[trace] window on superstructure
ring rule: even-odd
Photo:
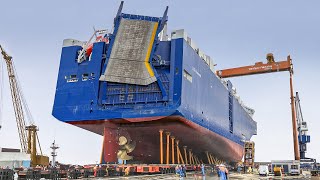
[[[71,78],[67,79],[68,84],[70,82],[77,82],[78,80],[77,75],[70,75],[70,77]]]
[[[192,83],[192,75],[185,70],[184,69],[183,75],[186,79]]]
[[[82,81],[87,81],[88,80],[88,76],[90,76],[86,73],[84,74],[82,74]]]
[[[122,102],[125,100],[125,95],[121,94],[119,96],[119,101]]]

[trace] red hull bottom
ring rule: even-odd
[[[128,139],[136,142],[136,148],[129,155],[134,156],[134,162],[141,163],[160,163],[160,139],[159,130],[162,129],[166,132],[170,132],[172,136],[173,136],[180,141],[180,150],[184,157],[183,148],[184,145],[189,149],[201,160],[205,163],[207,163],[206,151],[210,152],[215,157],[221,160],[236,162],[241,161],[244,151],[242,146],[222,136],[215,133],[192,122],[179,116],[171,116],[169,117],[129,119],[123,119],[100,121],[90,121],[72,122],[71,124],[104,136],[103,149],[101,161],[104,162],[117,162],[118,140],[119,136],[124,136]],[[166,162],[166,136],[163,132],[163,144],[164,162]],[[169,155],[170,163],[172,162],[171,155],[171,138],[170,141],[170,151]]]

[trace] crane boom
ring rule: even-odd
[[[24,118],[23,108],[22,108],[20,92],[17,83],[12,60],[12,57],[7,54],[4,50],[0,44],[1,54],[2,54],[7,66],[8,75],[9,77],[9,81],[12,99],[16,120],[19,136],[20,140],[21,148],[23,152],[27,152],[27,137],[26,126]]]
[[[261,62],[258,62],[254,64],[256,65],[246,66],[240,67],[227,69],[221,70],[216,71],[217,75],[222,78],[226,78],[242,76],[248,75],[261,74],[277,72],[286,71],[291,71],[292,69],[292,62],[290,58],[290,56],[288,56],[286,61],[272,62],[265,63]]]
[[[290,73],[290,90],[291,106],[292,124],[293,132],[293,136],[294,152],[295,160],[300,160],[298,133],[297,128],[295,100],[293,92],[293,67],[291,58],[288,55],[286,61],[282,61],[276,62],[274,60],[273,54],[268,52],[267,57],[267,63],[258,62],[251,66],[246,66],[240,67],[221,70],[216,71],[216,74],[221,78],[227,78],[243,76],[258,74],[272,73],[274,72],[289,71]]]

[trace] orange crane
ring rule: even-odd
[[[300,160],[299,147],[298,134],[297,127],[296,112],[294,96],[293,89],[293,67],[292,60],[289,55],[286,59],[288,60],[275,62],[274,57],[272,53],[268,53],[267,56],[267,63],[259,62],[258,62],[253,65],[227,69],[221,70],[216,71],[216,73],[219,77],[224,78],[229,78],[234,77],[251,75],[258,74],[272,73],[277,72],[288,71],[290,74],[290,89],[291,105],[293,136],[294,148],[294,152],[295,160]]]
[[[5,60],[7,67],[8,74],[11,93],[12,99],[16,120],[20,141],[21,146],[21,150],[31,156],[31,166],[34,167],[37,165],[42,165],[47,166],[49,163],[49,159],[47,156],[43,156],[37,133],[38,129],[33,120],[25,100],[24,99],[21,88],[20,88],[17,76],[12,59],[12,57],[7,54],[4,50],[0,44],[0,50],[4,60]],[[26,115],[30,125],[26,127],[25,116]],[[37,141],[39,146],[40,151],[40,155],[38,155],[37,150]]]

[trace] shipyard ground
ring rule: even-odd
[[[166,174],[146,175],[130,176],[124,177],[120,177],[100,178],[96,178],[99,179],[122,180],[132,179],[135,180],[154,180],[158,179],[179,180],[219,180],[220,178],[216,175],[208,175],[204,177],[200,175],[202,174],[192,172],[187,174],[187,177],[181,178],[180,179],[177,175],[171,174]],[[311,178],[310,173],[307,172],[302,175],[298,176],[282,176],[284,177],[270,176],[266,177],[264,176],[260,176],[256,174],[243,174],[233,173],[229,175],[229,179],[236,180],[255,180],[262,179],[260,180],[267,179],[295,179],[301,179],[299,180],[307,179],[311,179],[313,180],[320,179],[320,177],[312,177]]]

